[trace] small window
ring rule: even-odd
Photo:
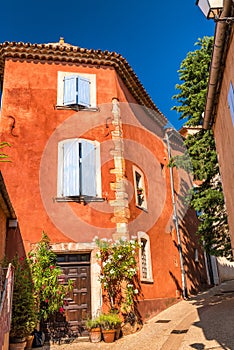
[[[233,125],[234,125],[234,92],[232,82],[230,82],[230,85],[228,95],[228,103],[231,116]]]
[[[57,103],[57,107],[72,108],[75,106],[82,109],[84,108],[88,109],[92,108],[96,108],[96,74],[88,74],[80,73],[76,74],[69,72],[58,72],[58,80]]]
[[[136,206],[142,209],[147,209],[146,194],[145,185],[144,176],[141,170],[138,168],[134,166],[133,167],[134,184],[135,194],[135,198]]]
[[[149,237],[146,233],[142,232],[138,232],[138,240],[141,247],[139,252],[140,272],[141,281],[149,282],[153,282],[152,275],[152,268],[151,257],[150,242]]]
[[[58,147],[58,197],[101,197],[100,161],[100,150],[99,143],[83,139],[70,139],[59,142]]]

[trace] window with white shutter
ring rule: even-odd
[[[58,198],[88,198],[93,199],[101,197],[100,165],[100,149],[99,142],[82,139],[68,139],[59,142],[58,147]]]
[[[133,166],[133,176],[134,182],[135,198],[135,202],[137,207],[143,209],[147,210],[146,191],[145,186],[144,175],[142,171],[138,168],[135,166]]]
[[[152,271],[151,254],[150,243],[149,235],[144,232],[138,232],[138,241],[140,245],[139,254],[140,275],[141,281],[144,282],[152,283],[153,282]]]
[[[57,99],[57,108],[63,108],[88,109],[92,109],[97,110],[96,105],[96,75],[94,74],[63,72],[59,71],[58,74]]]

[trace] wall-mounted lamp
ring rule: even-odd
[[[196,0],[196,4],[200,9],[206,17],[208,19],[214,19],[215,22],[228,22],[226,23],[233,22],[234,20],[234,18],[232,17],[220,17],[224,7],[224,1],[226,0]]]
[[[224,3],[224,0],[197,0],[196,3],[196,4],[201,10],[208,20],[209,19],[214,19],[219,18],[220,15],[222,11]]]

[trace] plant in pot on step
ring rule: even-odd
[[[12,265],[14,266],[14,287],[13,291],[12,314],[11,318],[10,341],[10,349],[16,349],[25,348],[26,344],[26,340],[32,333],[36,325],[37,321],[37,313],[34,296],[33,282],[32,282],[30,270],[27,261],[24,257],[19,258],[17,254],[12,261]]]
[[[120,323],[121,325],[121,320],[117,314],[110,312],[106,314],[104,313],[99,316],[99,320],[101,327],[104,341],[108,343],[110,343],[114,341],[115,339],[116,328]]]
[[[89,332],[90,340],[92,343],[96,343],[101,341],[101,337],[102,333],[101,332],[100,321],[98,317],[95,318],[86,320],[86,326]]]

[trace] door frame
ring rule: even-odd
[[[90,253],[90,274],[91,292],[90,290],[91,296],[91,316],[94,317],[100,313],[102,309],[102,291],[101,284],[99,279],[101,268],[96,257],[98,250],[94,242],[90,243],[76,243],[71,242],[67,243],[52,243],[51,246],[53,252],[57,254],[73,254]]]

